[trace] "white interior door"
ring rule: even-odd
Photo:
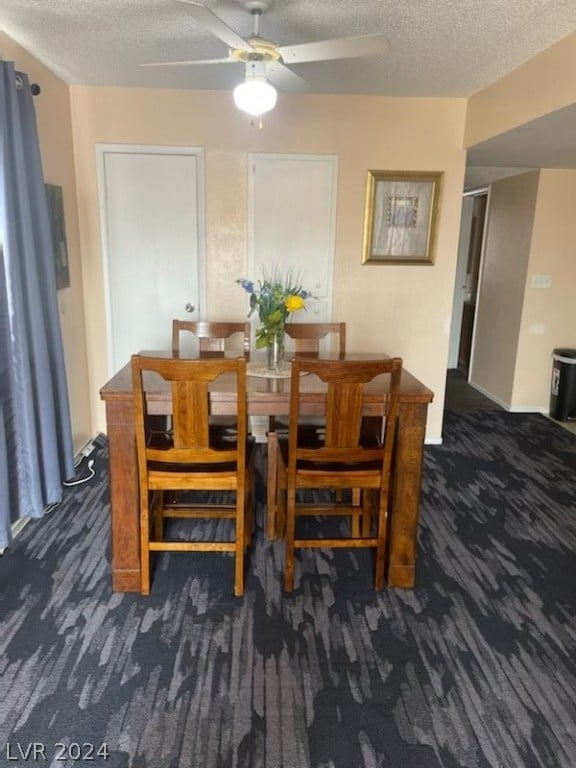
[[[100,146],[98,150],[104,251],[107,292],[109,365],[111,374],[124,365],[133,353],[143,350],[170,349],[172,318],[200,319],[203,302],[203,233],[201,229],[203,218],[203,194],[202,151],[197,149],[153,147],[120,147]]]
[[[290,269],[299,277],[303,287],[318,297],[318,301],[308,302],[308,311],[295,313],[292,322],[327,322],[331,320],[332,275],[334,255],[338,161],[335,156],[254,154],[250,156],[249,192],[250,196],[249,231],[250,238],[249,277],[255,281],[262,277],[262,271],[269,271],[277,267],[283,271]]]

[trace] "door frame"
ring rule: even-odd
[[[473,326],[469,368],[467,378],[470,382],[473,365],[474,349],[474,335],[478,309],[478,300],[482,280],[486,235],[488,222],[491,190],[489,185],[468,190],[463,193],[463,201],[461,215],[459,244],[453,296],[453,304],[449,344],[447,368],[458,368],[458,357],[464,302],[464,283],[469,255],[470,240],[472,235],[472,205],[466,205],[468,199],[481,195],[486,195],[486,205],[481,240],[480,258],[478,264],[478,275],[474,299],[476,307]]]
[[[114,375],[112,351],[112,324],[110,270],[110,255],[108,246],[107,205],[105,162],[106,155],[114,154],[181,155],[194,156],[197,162],[196,185],[197,212],[197,237],[198,271],[197,275],[198,287],[198,318],[202,319],[206,302],[205,215],[205,174],[204,147],[179,146],[95,143],[101,242],[101,249],[103,272],[106,332],[107,362],[109,376]]]

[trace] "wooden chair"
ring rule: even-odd
[[[246,363],[244,358],[222,358],[202,360],[180,360],[133,355],[132,363],[140,503],[141,590],[144,595],[150,593],[150,553],[157,551],[227,551],[235,553],[234,591],[237,596],[244,593],[244,555],[252,532],[251,449],[247,436]],[[164,520],[171,517],[194,518],[229,518],[234,521],[234,537],[227,541],[167,541],[164,536]],[[236,431],[234,436],[223,436],[221,430],[211,429],[209,407],[209,388],[212,381],[224,374],[235,376],[237,385]],[[170,433],[153,433],[148,426],[148,405],[145,393],[145,379],[153,373],[163,378],[171,389],[172,399],[173,429]],[[210,503],[208,495],[208,503],[189,502],[175,507],[167,497],[175,491],[229,491],[235,493],[235,501],[230,504]]]
[[[294,340],[295,355],[318,356],[320,352],[321,343],[329,336],[334,336],[337,340],[337,353],[340,358],[344,358],[346,351],[346,323],[287,323],[285,326],[285,333],[289,338]]]
[[[401,358],[366,361],[328,361],[297,358],[292,362],[289,431],[288,440],[279,440],[277,480],[278,484],[277,504],[280,516],[286,515],[284,588],[288,592],[294,588],[294,548],[313,547],[373,547],[376,551],[375,589],[383,589],[384,575],[389,487],[398,414],[399,390],[402,367]],[[312,446],[299,429],[301,407],[300,376],[304,373],[316,375],[328,385],[325,410],[326,434]],[[305,515],[345,515],[351,517],[351,535],[340,538],[296,538],[296,518]],[[390,381],[381,428],[367,433],[363,430],[364,388],[379,375],[390,375]],[[361,504],[329,503],[320,505],[300,503],[297,494],[305,489],[333,489],[361,491]]]
[[[285,332],[288,337],[294,341],[294,356],[318,357],[321,350],[321,344],[331,336],[336,342],[336,353],[342,360],[346,353],[346,323],[342,322],[332,323],[286,323]],[[274,437],[268,439],[267,498],[266,536],[270,539],[278,537],[280,533],[274,512],[276,508],[276,471],[277,467]],[[288,423],[274,417],[269,418],[268,434],[275,433],[280,436],[288,433]],[[306,423],[301,419],[301,428],[315,432],[318,428],[322,428],[322,421],[318,419],[309,419]]]
[[[224,356],[226,352],[233,351],[235,341],[237,350],[242,352],[248,362],[250,358],[250,322],[208,321],[185,321],[174,319],[172,325],[172,353],[174,357],[179,357],[181,353],[181,332],[192,334],[197,339],[200,357],[215,357]],[[229,417],[223,416],[214,419],[223,429],[229,432],[234,432]]]
[[[181,351],[180,336],[181,332],[192,333],[198,340],[200,353],[223,353],[231,347],[230,342],[232,337],[238,334],[242,334],[242,344],[241,348],[245,357],[249,361],[250,351],[250,322],[194,321],[185,321],[174,319],[172,325],[172,353],[174,357],[178,357]]]

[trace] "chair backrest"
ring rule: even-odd
[[[247,426],[246,383],[246,358],[178,359],[161,358],[135,355],[131,359],[133,382],[137,449],[140,478],[147,475],[150,462],[173,465],[198,463],[213,464],[235,462],[239,475],[245,471]],[[237,397],[237,417],[235,439],[222,443],[215,443],[210,425],[210,386],[219,376],[227,374],[235,378]],[[154,440],[149,428],[147,399],[145,390],[146,376],[157,374],[169,385],[172,397],[172,428],[169,437],[164,433],[159,441]]]
[[[285,332],[287,336],[294,340],[295,353],[310,356],[318,356],[320,352],[320,348],[321,342],[329,336],[333,336],[337,343],[337,347],[336,352],[340,358],[344,358],[346,353],[346,323],[287,323],[285,326]]]
[[[382,460],[386,478],[390,472],[399,407],[399,390],[403,361],[399,358],[367,360],[319,360],[303,357],[292,360],[289,433],[289,472],[294,471],[298,461],[315,462],[322,464],[374,462]],[[318,447],[310,447],[310,443],[298,444],[302,394],[301,389],[302,374],[314,374],[328,385],[325,403],[325,434],[323,443]],[[389,383],[382,397],[383,428],[380,434],[367,439],[362,429],[365,412],[365,396],[373,380],[384,375],[389,376]]]
[[[178,357],[181,351],[180,337],[181,331],[193,334],[198,341],[200,353],[205,352],[218,352],[224,354],[227,348],[232,348],[234,341],[240,345],[245,357],[249,360],[250,350],[250,322],[204,321],[185,321],[174,319],[172,325],[172,350],[173,356]],[[235,341],[230,338],[238,334],[242,336]]]

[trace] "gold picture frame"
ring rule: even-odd
[[[382,171],[369,169],[367,177],[362,264],[403,264],[432,265],[434,261],[435,240],[442,172]]]

